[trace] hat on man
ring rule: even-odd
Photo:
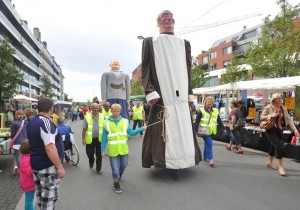
[[[274,99],[279,98],[283,99],[282,98],[282,95],[279,93],[274,93],[272,94],[271,103],[273,103]]]

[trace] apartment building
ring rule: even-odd
[[[202,51],[202,53],[198,55],[198,63],[205,71],[209,73],[210,79],[204,86],[215,86],[221,84],[221,78],[222,74],[226,71],[226,67],[230,62],[232,58],[234,52],[236,52],[237,56],[243,56],[246,51],[248,50],[250,43],[256,43],[261,36],[262,30],[262,24],[254,26],[248,29],[245,26],[242,31],[236,33],[224,38],[217,40],[213,43],[211,48],[207,51]]]
[[[21,18],[10,0],[0,0],[0,40],[8,37],[11,47],[15,49],[14,60],[16,66],[24,75],[24,80],[17,87],[17,92],[32,98],[38,98],[41,94],[41,77],[46,74],[52,83],[55,96],[52,98],[55,100],[64,100],[64,87],[63,83],[64,77],[59,64],[55,61],[55,57],[51,55],[47,48],[47,41],[42,41],[40,29],[34,27],[33,32],[28,28],[28,22]]]

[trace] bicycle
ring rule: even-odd
[[[64,142],[65,146],[64,157],[66,161],[66,162],[70,163],[75,166],[79,163],[80,158],[79,154],[79,150],[76,144],[75,143],[74,136],[73,138],[73,133],[68,134],[70,135],[63,135]]]

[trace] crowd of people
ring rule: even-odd
[[[38,101],[38,113],[31,109],[14,111],[9,105],[6,114],[6,126],[11,128],[11,146],[14,150],[13,157],[13,175],[20,174],[20,187],[25,191],[25,209],[33,209],[33,198],[35,193],[39,209],[55,209],[60,185],[60,179],[64,178],[66,173],[63,164],[65,146],[63,142],[64,137],[72,132],[71,127],[63,124],[66,117],[73,122],[79,118],[83,121],[81,136],[91,170],[95,169],[96,174],[102,175],[102,157],[107,153],[111,167],[113,188],[116,193],[122,193],[120,181],[128,164],[128,135],[133,136],[139,134],[143,136],[142,157],[142,167],[147,168],[153,166],[157,168],[164,168],[175,172],[180,169],[188,168],[199,164],[202,159],[212,167],[215,165],[213,151],[213,136],[217,134],[218,126],[229,139],[226,149],[231,151],[234,143],[238,149],[234,152],[238,155],[244,154],[241,142],[239,119],[245,119],[247,111],[241,102],[231,101],[230,106],[231,110],[229,116],[229,132],[225,127],[220,118],[218,109],[214,108],[215,102],[213,97],[206,97],[204,101],[204,107],[199,109],[194,123],[191,118],[190,108],[193,102],[193,95],[189,76],[191,72],[191,47],[189,42],[174,36],[174,23],[173,14],[168,10],[163,10],[156,19],[160,34],[156,37],[148,37],[143,40],[142,59],[142,81],[145,92],[147,103],[143,104],[139,101],[129,111],[127,107],[130,92],[128,76],[120,71],[120,63],[114,59],[110,65],[112,71],[104,74],[101,80],[102,103],[93,103],[88,107],[73,106],[68,109],[64,110],[65,119],[54,108],[53,100],[48,97],[41,97]],[[282,104],[282,98],[280,94],[274,94],[270,105],[265,108],[261,116],[261,121],[276,118],[274,126],[266,131],[267,137],[271,144],[266,167],[279,171],[280,176],[286,176],[282,161],[283,155],[283,145],[281,141],[283,128],[288,126],[298,138],[300,134]],[[196,133],[201,126],[207,126],[207,134],[202,138],[204,142],[203,158],[196,135]],[[278,161],[278,169],[273,163],[274,156]],[[130,124],[129,113],[132,117],[133,128]],[[112,93],[117,93],[118,98]]]

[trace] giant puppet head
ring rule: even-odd
[[[112,71],[116,72],[120,70],[120,66],[119,61],[115,60],[113,60],[110,65]]]
[[[174,28],[175,20],[173,19],[173,15],[171,11],[167,10],[165,10],[161,12],[157,18],[157,25],[159,28],[160,35],[162,33],[168,32],[166,33],[174,33]]]

